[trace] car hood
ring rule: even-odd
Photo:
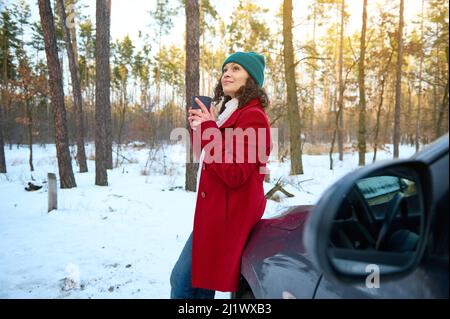
[[[308,205],[303,205],[299,206],[295,206],[291,207],[287,210],[279,215],[276,216],[269,219],[261,219],[259,227],[273,227],[282,229],[287,230],[294,230],[300,227],[303,227],[306,220],[314,206]]]
[[[306,222],[314,206],[295,206],[280,215],[270,219],[263,219],[255,225],[250,235],[242,256],[241,273],[248,283],[257,298],[282,298],[283,291],[287,291],[299,298],[312,298],[314,289],[319,276],[315,269],[303,244],[303,234]]]
[[[263,219],[254,226],[247,242],[243,255],[244,260],[249,258],[253,260],[258,259],[263,259],[281,252],[288,251],[294,251],[298,253],[304,253],[303,240],[303,232],[306,221],[311,211],[314,206],[308,205],[294,206],[283,213],[273,218],[267,219]]]

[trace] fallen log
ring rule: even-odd
[[[278,178],[278,180],[273,188],[268,191],[265,195],[265,198],[268,199],[273,199],[274,196],[276,192],[280,191],[281,192],[288,197],[294,197],[294,195],[285,190],[281,181]]]

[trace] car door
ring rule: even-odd
[[[392,299],[399,298],[403,299],[410,298],[420,299],[425,298],[442,298],[443,295],[448,294],[448,261],[447,264],[447,269],[444,269],[445,263],[441,262],[437,259],[429,260],[423,263],[410,274],[402,278],[395,279],[391,279],[384,281],[382,277],[379,280],[378,285],[372,280],[375,273],[372,268],[368,273],[367,281],[363,284],[353,284],[333,282],[322,277],[315,296],[316,299],[328,299],[343,298],[347,299],[368,298],[373,298]],[[446,288],[444,283],[447,283],[447,292],[445,293]]]
[[[400,277],[385,279],[377,275],[376,265],[367,269],[367,277],[365,281],[357,284],[349,284],[346,282],[331,281],[322,276],[316,293],[314,297],[319,299],[336,298],[439,298],[448,297],[448,259],[448,231],[449,227],[448,218],[448,186],[445,186],[444,194],[437,202],[432,204],[432,211],[427,222],[430,226],[429,231],[420,236],[427,236],[418,240],[427,240],[427,249],[424,254],[420,263],[413,271]]]

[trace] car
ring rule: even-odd
[[[448,222],[449,178],[448,174],[449,138],[447,134],[408,159],[388,160],[371,164],[354,171],[340,179],[325,191],[315,206],[294,206],[275,218],[261,220],[252,230],[242,255],[240,288],[230,297],[238,299],[245,299],[352,298],[449,298],[449,279]]]

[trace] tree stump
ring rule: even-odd
[[[55,209],[57,209],[57,186],[56,175],[53,173],[48,173],[48,212],[50,212]]]

